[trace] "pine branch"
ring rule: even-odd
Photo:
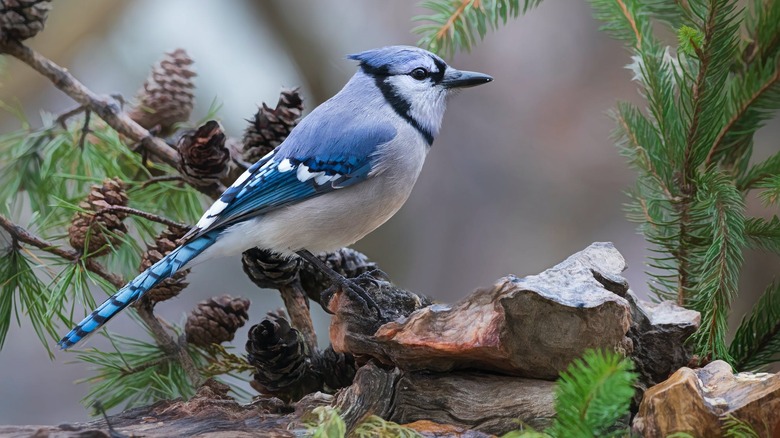
[[[752,13],[746,21],[747,34],[751,36],[751,42],[747,45],[743,51],[742,58],[744,64],[747,68],[755,62],[764,63],[775,56],[780,50],[780,30],[777,23],[780,23],[780,3],[775,0],[756,0],[753,2]]]
[[[80,252],[73,250],[67,250],[33,235],[23,228],[13,223],[2,215],[0,215],[0,227],[4,228],[15,240],[32,245],[42,250],[53,254],[70,261],[82,263],[86,269],[105,279],[117,288],[121,288],[125,283],[121,278],[113,274],[108,273],[103,265],[91,258],[84,258]],[[176,342],[153,314],[151,309],[147,306],[138,306],[136,310],[151,331],[156,342],[170,354],[175,355],[179,360],[184,370],[190,379],[192,384],[197,387],[202,383],[203,379],[184,346]]]
[[[32,234],[20,226],[15,224],[4,216],[0,214],[0,227],[4,228],[9,234],[14,239],[55,255],[69,261],[83,263],[84,267],[119,288],[124,285],[124,281],[117,276],[108,272],[103,265],[91,258],[83,258],[83,255],[77,251],[64,249],[53,243]]]
[[[53,85],[86,108],[88,108],[97,114],[118,132],[134,140],[142,143],[147,150],[171,166],[175,168],[179,161],[178,153],[171,147],[161,140],[157,138],[132,120],[122,112],[120,107],[114,99],[98,96],[81,83],[66,70],[18,41],[5,39],[0,44],[0,53],[6,53],[20,60],[51,81]]]
[[[92,348],[75,353],[80,361],[94,366],[95,375],[79,381],[76,383],[91,383],[90,391],[83,401],[84,405],[91,405],[95,401],[99,401],[110,408],[123,404],[128,407],[179,397],[191,397],[194,393],[193,388],[179,361],[159,345],[115,335],[107,336],[114,347],[114,351],[104,351]]]
[[[712,237],[712,241],[700,261],[700,273],[695,295],[692,299],[691,306],[702,313],[702,321],[699,329],[693,337],[697,351],[701,356],[731,361],[725,342],[728,327],[727,320],[731,304],[738,291],[739,272],[743,260],[742,248],[745,244],[744,237],[745,232],[744,203],[741,195],[728,177],[721,173],[713,170],[695,182],[701,188],[695,207],[695,214],[703,219],[710,218],[711,223],[703,233]]]
[[[761,249],[780,254],[780,218],[774,215],[770,221],[760,218],[751,218],[746,221],[745,226],[745,236],[747,240],[747,244],[751,248]]]
[[[757,187],[758,184],[764,179],[780,173],[780,153],[776,153],[765,160],[764,162],[754,165],[738,183],[739,190],[749,190]]]
[[[733,364],[736,369],[742,371],[751,371],[776,361],[780,359],[780,282],[770,285],[748,315],[743,318],[728,351],[734,360]]]
[[[636,0],[591,0],[590,2],[593,9],[593,16],[604,23],[600,29],[610,34],[617,39],[623,40],[629,43],[632,48],[638,51],[642,51],[644,35],[648,33],[649,29],[649,25],[648,16],[643,9],[643,4]]]
[[[161,139],[156,137],[129,117],[121,108],[120,104],[111,96],[99,96],[89,89],[65,69],[20,42],[9,39],[1,39],[0,44],[0,53],[11,55],[29,66],[48,79],[52,84],[88,110],[96,114],[119,133],[139,143],[143,149],[151,153],[165,163],[174,168],[178,168],[180,160],[178,152]],[[217,185],[194,188],[215,199],[219,197],[221,187]]]
[[[551,429],[546,431],[555,437],[583,436],[604,436],[609,428],[619,419],[628,413],[629,404],[634,393],[633,383],[637,376],[632,372],[633,363],[614,352],[587,350],[581,359],[575,359],[557,381],[555,407],[557,417]]]
[[[425,23],[412,30],[422,36],[418,44],[434,52],[447,56],[452,56],[456,50],[468,50],[477,42],[477,34],[480,39],[484,38],[489,28],[495,30],[501,25],[506,23],[509,17],[517,17],[520,12],[524,12],[538,5],[543,0],[523,0],[521,5],[521,0],[427,0],[420,5],[429,10],[431,14],[416,16],[412,20]]]
[[[692,189],[691,180],[693,176],[693,170],[705,157],[700,157],[703,143],[709,145],[706,139],[710,132],[711,126],[717,118],[715,114],[720,111],[719,104],[722,99],[720,90],[728,75],[728,65],[732,56],[730,52],[734,50],[736,27],[733,23],[734,2],[720,0],[710,0],[703,31],[704,35],[702,46],[697,46],[695,42],[691,42],[699,62],[698,72],[691,90],[691,113],[685,145],[685,151],[682,166],[683,172],[682,191]]]
[[[765,178],[758,182],[755,187],[763,190],[759,193],[759,197],[764,205],[768,207],[769,205],[777,204],[780,199],[780,174],[775,174],[775,175]]]
[[[727,138],[733,131],[737,132],[737,136],[744,138],[747,135],[751,135],[754,130],[761,125],[755,122],[754,129],[749,130],[739,126],[746,123],[746,119],[753,113],[758,112],[754,107],[758,102],[775,88],[774,92],[780,94],[780,87],[776,87],[780,82],[780,69],[776,65],[774,74],[770,76],[749,96],[743,101],[737,110],[726,123],[718,134],[709,151],[705,160],[705,167],[709,167],[713,163],[716,153],[723,150],[723,144]],[[738,83],[736,88],[740,89],[744,87],[743,83]],[[776,100],[776,105],[780,106],[780,96]]]
[[[170,227],[186,229],[190,228],[189,225],[177,222],[167,218],[144,211],[133,208],[113,205],[96,211],[93,216],[93,220],[94,220],[103,214],[114,212],[120,212],[141,217],[150,221],[156,222]]]

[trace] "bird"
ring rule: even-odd
[[[339,92],[317,107],[296,126],[279,146],[252,165],[227,188],[180,241],[180,245],[123,287],[94,310],[57,343],[61,349],[68,349],[95,331],[157,284],[187,266],[217,257],[239,254],[248,249],[258,247],[289,257],[301,257],[321,270],[346,292],[381,313],[375,302],[358,286],[332,270],[314,255],[351,245],[383,224],[401,208],[409,196],[442,124],[448,98],[454,91],[491,82],[493,78],[486,74],[455,69],[434,53],[412,46],[387,46],[346,56],[358,63],[357,71]]]

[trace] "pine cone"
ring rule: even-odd
[[[0,38],[5,39],[7,38],[22,41],[34,36],[43,30],[49,11],[51,8],[50,0],[0,0]]]
[[[353,355],[348,353],[339,353],[334,350],[330,345],[318,358],[315,365],[317,372],[322,376],[323,382],[322,392],[334,394],[336,390],[352,385],[357,369],[356,363]]]
[[[194,61],[188,55],[184,49],[177,49],[172,52],[166,53],[163,59],[153,66],[149,76],[136,96],[137,104],[129,113],[129,117],[148,130],[159,126],[161,136],[171,133],[174,124],[188,121],[194,107],[194,84],[192,79],[196,74],[191,67]]]
[[[243,157],[246,162],[254,163],[277,147],[289,134],[292,129],[297,125],[301,117],[303,109],[303,101],[298,88],[292,89],[282,89],[279,100],[274,109],[269,108],[264,102],[252,120],[248,120],[251,124],[246,128],[243,138],[243,144],[244,148]]]
[[[110,246],[118,244],[120,236],[127,232],[127,228],[122,221],[127,215],[120,212],[113,212],[103,213],[97,216],[93,213],[111,206],[127,206],[128,198],[124,190],[124,184],[117,178],[105,180],[102,186],[94,185],[85,201],[79,202],[79,207],[85,211],[76,213],[73,218],[69,230],[69,239],[71,246],[75,249],[92,256],[104,255],[110,251]]]
[[[289,322],[282,316],[269,313],[269,317],[251,328],[246,346],[248,362],[256,368],[253,381],[249,384],[259,392],[275,396],[287,402],[297,401],[305,395],[318,390],[321,385],[320,378],[311,370],[309,356],[305,342],[300,332],[290,326]]]
[[[336,251],[317,255],[324,263],[346,278],[354,278],[359,276],[364,273],[372,271],[378,268],[376,264],[372,262],[363,254],[350,248],[342,248]],[[308,263],[302,262],[299,273],[301,285],[306,292],[309,298],[319,303],[321,292],[330,287],[331,283],[327,276],[321,271]]]
[[[233,298],[227,294],[219,297],[213,297],[199,303],[188,317],[185,326],[185,332],[188,343],[202,347],[206,347],[212,344],[218,344],[232,340],[237,330],[244,325],[248,317],[249,300],[242,298]]]
[[[278,289],[291,283],[297,279],[299,269],[302,263],[301,259],[297,257],[286,258],[270,251],[257,248],[253,248],[244,252],[242,258],[243,269],[252,282],[261,288],[265,288]]]
[[[142,272],[160,260],[178,246],[177,242],[189,231],[185,228],[168,227],[159,234],[156,238],[154,244],[148,246],[147,250],[143,255],[138,272]],[[153,304],[170,299],[178,295],[188,284],[185,279],[190,270],[190,268],[177,272],[171,277],[164,280],[145,294],[143,296]]]
[[[215,183],[229,171],[230,154],[225,145],[226,137],[219,123],[213,120],[207,122],[196,130],[185,134],[180,139],[177,146],[181,157],[179,169],[185,179],[191,184],[204,186]]]

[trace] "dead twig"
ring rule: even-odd
[[[177,222],[167,218],[144,211],[124,206],[113,205],[96,211],[93,217],[93,221],[101,215],[112,212],[120,212],[136,216],[171,227],[176,228],[188,229],[191,227],[186,224]]]

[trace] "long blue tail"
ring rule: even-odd
[[[138,276],[105,301],[58,342],[61,349],[68,349],[101,327],[113,317],[142,296],[146,292],[179,270],[188,262],[200,254],[215,242],[219,232],[214,231],[199,237],[177,248]]]

